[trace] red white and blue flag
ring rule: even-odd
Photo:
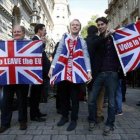
[[[64,40],[65,44],[61,53],[56,64],[55,69],[54,67],[52,78],[50,80],[51,85],[53,85],[61,81],[65,80],[69,81],[73,83],[83,83],[87,82],[88,79],[87,72],[85,64],[83,52],[81,43],[80,38],[76,38],[78,39],[73,42],[72,41],[69,37],[69,35],[65,35]]]
[[[32,40],[27,40],[19,41],[11,40],[9,41],[0,41],[0,85],[17,84],[42,84],[42,42],[41,40],[31,41]]]
[[[126,26],[117,30],[116,31],[113,35],[113,38],[116,49],[122,66],[124,73],[125,74],[130,71],[134,70],[139,67],[140,67],[140,21],[135,22],[137,23],[133,23]]]

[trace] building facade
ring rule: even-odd
[[[33,6],[33,1],[23,0],[0,0],[0,17],[0,40],[6,40],[10,38],[12,38],[12,27],[17,24],[23,25],[25,27],[26,31],[26,38],[30,38],[30,36],[32,28],[30,25],[30,15],[32,14]]]
[[[105,12],[107,15],[109,22],[109,27],[112,28],[116,29],[124,26],[131,23],[135,22],[138,18],[139,16],[140,18],[140,0],[108,0],[108,9],[105,10]]]
[[[51,54],[54,50],[55,43],[57,43],[65,32],[69,32],[69,19],[70,13],[69,6],[67,0],[0,0],[0,40],[6,40],[12,38],[12,30],[13,26],[17,24],[22,25],[25,27],[26,31],[26,37],[27,39],[31,39],[34,35],[34,29],[35,25],[39,23],[43,23],[46,27],[47,31],[46,39],[47,39],[46,51]]]
[[[69,28],[70,20],[70,15],[71,15],[68,2],[66,1],[68,0],[55,0],[54,10],[53,14],[54,26],[53,33],[53,37],[56,42],[59,42],[60,40],[64,34],[64,33],[68,33],[70,32]]]

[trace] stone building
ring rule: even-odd
[[[54,49],[55,43],[60,40],[60,39],[65,32],[69,32],[69,19],[70,13],[69,6],[67,0],[0,0],[0,40],[6,40],[10,38],[12,38],[12,28],[15,24],[19,24],[24,26],[26,29],[26,38],[29,39],[33,37],[34,33],[34,26],[39,23],[44,23],[47,29],[47,36],[46,34],[47,41],[46,50],[48,53],[52,53]]]
[[[16,24],[18,24],[23,25],[26,29],[26,38],[30,38],[31,31],[32,29],[30,25],[30,15],[32,14],[33,8],[33,1],[23,0],[0,0],[0,31],[0,40],[6,40],[10,38],[12,38],[12,27]]]
[[[108,0],[108,9],[105,10],[105,12],[107,15],[109,22],[109,27],[112,28],[116,29],[124,26],[131,23],[135,22],[138,18],[139,16],[140,18],[140,0]]]
[[[55,0],[54,10],[53,14],[54,26],[53,33],[53,37],[56,42],[60,41],[60,40],[62,37],[64,33],[68,33],[70,32],[69,28],[70,20],[69,18],[71,14],[70,12],[69,5],[67,1],[68,0]]]

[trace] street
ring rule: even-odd
[[[107,140],[115,140],[113,139],[120,140],[140,140],[140,106],[136,106],[136,105],[140,100],[140,89],[136,89],[128,88],[127,91],[126,97],[126,101],[123,105],[123,115],[121,116],[116,116],[115,129],[112,135],[110,136],[104,136],[102,135],[104,126],[104,123],[101,123],[96,126],[96,130],[92,131],[88,131],[88,124],[87,117],[88,115],[87,104],[82,101],[80,101],[79,119],[78,118],[76,130],[70,131],[71,132],[66,131],[66,129],[69,123],[67,123],[63,126],[61,127],[57,127],[56,125],[59,120],[61,116],[61,115],[56,113],[55,104],[55,100],[51,100],[47,103],[44,103],[40,105],[41,112],[46,113],[48,114],[46,118],[47,118],[46,122],[36,122],[30,121],[28,112],[28,126],[27,130],[19,130],[19,126],[17,116],[18,118],[18,111],[14,111],[13,113],[13,117],[11,123],[11,127],[7,130],[4,133],[0,134],[0,140]],[[105,121],[106,119],[106,114],[107,110],[105,107],[104,111]],[[28,111],[29,113],[29,109],[28,107]]]

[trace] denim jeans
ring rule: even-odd
[[[0,111],[1,109],[1,108],[3,100],[3,88],[1,87],[0,100]]]
[[[117,90],[116,101],[116,106],[117,104],[116,110],[121,111],[122,111],[122,93],[121,88],[122,90],[121,86],[122,88],[122,79],[119,79],[118,84]]]
[[[126,91],[126,80],[124,79],[122,79],[121,85],[122,97],[124,99],[125,99]]]
[[[96,119],[96,103],[98,95],[102,86],[105,86],[105,88],[108,98],[108,117],[106,123],[106,125],[111,127],[114,126],[115,119],[116,107],[116,92],[118,84],[118,73],[116,72],[106,72],[102,73],[98,73],[98,75],[94,82],[92,86],[92,90],[90,91],[89,98],[89,102],[88,106],[89,112],[89,122],[91,123],[95,123]]]

